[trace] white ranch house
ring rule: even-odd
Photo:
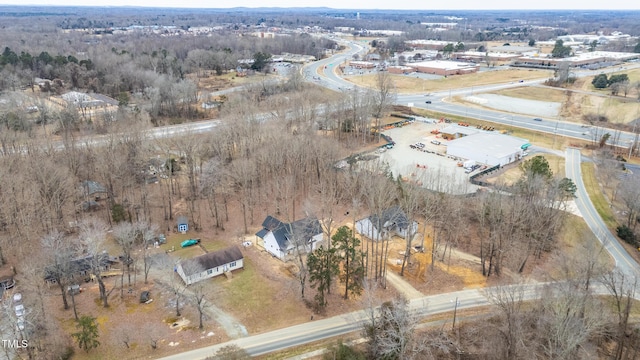
[[[240,250],[236,245],[225,249],[209,253],[190,259],[181,261],[176,267],[176,271],[183,280],[187,286],[197,282],[220,275],[226,272],[243,268],[243,256]]]

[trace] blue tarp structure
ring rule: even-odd
[[[198,244],[200,240],[198,239],[189,239],[187,240],[186,240],[181,243],[181,247],[183,248],[191,246]]]

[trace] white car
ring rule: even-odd
[[[17,324],[16,324],[19,331],[23,331],[25,328],[25,321],[23,317],[21,317],[17,319]]]
[[[13,296],[13,302],[16,303],[20,303],[22,299],[22,297],[21,293],[15,293]]]
[[[15,306],[15,313],[18,318],[23,317],[25,314],[25,310],[24,305],[20,304]]]

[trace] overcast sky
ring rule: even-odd
[[[386,9],[447,10],[471,9],[473,10],[514,9],[597,9],[619,10],[628,9],[636,10],[640,9],[640,1],[634,0],[566,0],[562,1],[554,0],[521,1],[511,0],[467,0],[445,1],[405,0],[400,1],[378,0],[347,0],[331,1],[309,0],[236,0],[231,1],[213,0],[192,0],[188,1],[168,0],[0,0],[0,5],[55,5],[78,6],[132,6],[165,7],[214,8],[245,7],[328,7],[339,9]]]

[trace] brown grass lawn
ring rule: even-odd
[[[563,228],[558,236],[556,246],[552,253],[549,256],[549,261],[543,264],[537,271],[541,276],[541,280],[550,279],[559,280],[564,279],[568,276],[574,276],[578,274],[566,274],[566,268],[570,271],[574,270],[570,264],[586,256],[587,253],[593,253],[597,254],[598,262],[605,268],[610,270],[614,268],[615,263],[608,253],[604,250],[595,236],[590,230],[584,220],[580,217],[568,214]]]
[[[398,93],[412,93],[428,91],[444,91],[464,87],[479,86],[512,81],[545,78],[551,77],[551,72],[540,70],[517,70],[509,69],[508,70],[485,72],[465,75],[460,75],[452,76],[435,80],[424,80],[411,76],[390,74],[395,84]],[[358,85],[373,88],[375,87],[376,75],[364,75],[348,77],[345,79]]]
[[[552,89],[545,87],[518,87],[516,88],[512,88],[504,89],[493,92],[493,93],[505,96],[539,101],[562,102],[566,99],[566,90],[558,89]]]
[[[283,286],[284,282],[276,278],[267,278],[259,269],[266,264],[257,264],[245,257],[244,270],[234,272],[232,279],[228,280],[222,276],[214,280],[221,288],[220,297],[214,301],[243,321],[249,333],[253,334],[287,326],[293,323],[301,323],[310,319],[311,311],[297,301],[299,294],[297,286]],[[290,285],[295,285],[295,283],[287,279]]]
[[[503,184],[508,186],[516,183],[522,175],[522,172],[519,167],[520,162],[506,166],[501,170],[482,180],[493,184]],[[552,154],[548,154],[540,154],[548,161],[553,174],[559,177],[565,177],[565,159],[561,157]],[[523,161],[530,159],[530,156]]]
[[[615,228],[617,224],[616,220],[608,201],[603,194],[595,174],[594,163],[582,163],[581,166],[583,178],[587,192],[594,206],[599,214],[610,229]]]

